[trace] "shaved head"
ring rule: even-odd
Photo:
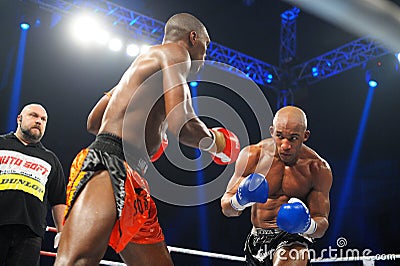
[[[38,111],[40,111],[40,113],[45,114],[47,118],[47,113],[45,109],[42,105],[33,103],[31,104],[29,104],[24,107],[21,112],[20,115],[23,115],[28,113],[33,110]]]
[[[167,22],[165,26],[165,32],[164,41],[177,41],[186,38],[188,34],[192,31],[194,31],[201,35],[207,33],[206,29],[202,22],[192,15],[187,13],[178,13],[170,18]]]
[[[292,106],[288,106],[282,108],[278,110],[274,117],[272,126],[270,126],[270,132],[276,146],[276,152],[280,159],[287,165],[293,165],[297,160],[299,155],[302,148],[303,142],[307,141],[310,135],[310,131],[307,128],[307,119],[305,114],[300,108]]]
[[[45,132],[48,117],[45,108],[39,104],[33,103],[25,106],[21,111],[17,118],[17,122],[18,126],[15,135],[22,141],[26,143],[35,143],[40,141],[43,136]]]
[[[300,108],[293,106],[287,106],[278,110],[278,111],[275,115],[273,120],[273,124],[274,128],[278,123],[292,124],[296,124],[304,130],[308,129],[307,128],[307,119],[306,115]]]

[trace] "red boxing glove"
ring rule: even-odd
[[[223,133],[225,140],[226,145],[223,151],[219,153],[212,153],[212,158],[215,163],[221,165],[225,165],[230,164],[236,161],[238,157],[240,150],[240,143],[238,137],[232,132],[224,128],[219,127],[217,128],[213,128],[210,130]]]
[[[162,141],[158,150],[155,154],[154,153],[150,159],[151,162],[154,162],[158,160],[161,156],[168,145],[168,141],[167,134],[164,133],[163,136]]]

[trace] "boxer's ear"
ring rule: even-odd
[[[307,141],[309,139],[310,135],[310,131],[308,130],[306,130],[304,134],[304,137],[303,142]]]

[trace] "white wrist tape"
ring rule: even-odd
[[[303,234],[311,235],[312,234],[316,231],[317,227],[317,225],[315,221],[311,218],[310,226],[308,228]],[[289,203],[293,203],[298,202],[302,204],[307,211],[308,213],[308,209],[304,202],[297,198],[290,198],[288,202]]]
[[[313,234],[313,232],[314,234],[317,228],[317,225],[315,221],[313,221],[315,220],[311,218],[311,222],[309,227],[304,233],[304,234],[309,235]]]
[[[230,202],[231,205],[233,209],[235,209],[237,211],[242,211],[247,207],[245,206],[239,205],[241,204],[237,201],[236,194],[235,195],[231,197]]]
[[[221,161],[225,163],[229,163],[231,160],[231,158],[229,156],[222,152],[218,153],[213,153],[214,156],[220,159],[221,159]]]
[[[230,201],[232,208],[236,210],[237,211],[242,211],[246,208],[251,206],[255,204],[255,202],[250,202],[244,205],[241,205],[237,200],[236,194],[233,196],[232,196]]]
[[[307,208],[303,201],[300,200],[300,199],[293,197],[289,199],[288,203],[293,203],[298,202],[302,204]]]
[[[212,142],[208,147],[204,148],[201,149],[205,151],[210,151],[213,147],[215,144],[215,137],[216,139],[215,133],[211,130],[208,131],[211,133],[212,137]]]

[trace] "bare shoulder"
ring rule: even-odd
[[[258,159],[265,154],[274,151],[274,147],[275,147],[272,139],[270,138],[262,140],[261,141],[255,144],[252,144],[245,147],[242,150],[243,153],[250,157],[253,157]]]
[[[274,144],[272,139],[266,139],[254,144],[249,145],[244,147],[240,153],[239,158],[239,165],[245,169],[245,175],[249,174],[253,172],[264,172],[266,171],[265,167],[270,166],[272,162],[274,151]]]
[[[154,46],[154,50],[155,54],[160,58],[162,62],[166,63],[168,65],[191,61],[190,60],[190,56],[188,50],[184,47],[176,43],[167,43],[169,44],[165,44]]]
[[[174,64],[180,68],[173,68],[174,71],[179,70],[180,73],[184,73],[188,71],[190,65],[186,64],[178,64],[184,62],[190,62],[190,58],[187,50],[179,45],[174,43],[169,44],[163,44],[151,46],[147,52],[143,53],[134,60],[131,65],[124,74],[123,78],[121,79],[125,84],[127,81],[134,80],[135,82],[140,79],[137,83],[141,83],[151,75],[162,69],[170,69]]]
[[[320,168],[329,169],[330,171],[330,167],[327,161],[319,155],[316,151],[309,147],[303,144],[303,148],[302,157],[310,162],[310,167],[316,167]]]
[[[315,183],[314,184],[318,183],[325,184],[329,186],[332,182],[332,173],[331,168],[328,162],[323,158],[315,151],[309,147],[305,145],[304,146],[304,151],[303,156],[305,156],[307,161],[309,165],[310,172],[314,178]]]
[[[274,153],[275,151],[275,144],[272,138],[266,138],[258,143],[258,144],[264,153]]]

